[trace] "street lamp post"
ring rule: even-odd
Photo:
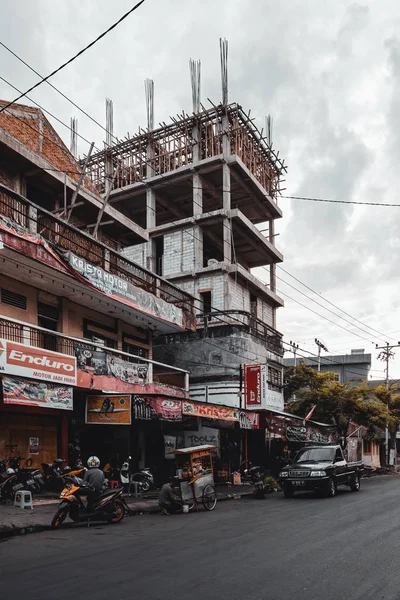
[[[322,349],[326,352],[328,352],[328,350],[324,344],[316,338],[315,337],[315,342],[318,348],[318,370],[320,373],[321,367],[321,349]]]

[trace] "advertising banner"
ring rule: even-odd
[[[262,392],[261,369],[261,365],[248,365],[244,364],[244,379],[245,401],[245,407],[261,407],[262,401]]]
[[[29,454],[35,454],[35,455],[39,454],[39,438],[37,437],[30,437],[29,440]]]
[[[125,304],[148,314],[162,318],[178,325],[183,326],[183,317],[181,309],[132,284],[131,282],[106,271],[100,267],[92,264],[70,252],[65,254],[65,259],[68,263],[72,271],[78,275],[93,287],[102,293]]]
[[[211,445],[216,446],[218,455],[220,450],[220,433],[219,429],[210,428],[201,426],[197,431],[184,431],[184,439],[185,447],[191,447],[205,445]]]
[[[131,397],[128,395],[97,395],[95,396],[87,396],[86,401],[86,424],[92,424],[127,425],[131,425]]]
[[[78,372],[78,386],[94,389],[105,389],[111,392],[129,392],[128,385],[140,385],[148,383],[148,363],[131,363],[105,350],[99,350],[84,348],[79,346],[75,348],[75,355],[77,360]]]
[[[3,394],[3,399],[5,404],[13,404],[42,407],[54,409],[69,410],[73,410],[73,388],[71,387],[44,382],[40,382],[13,377],[3,376],[2,380]]]
[[[226,407],[217,405],[208,404],[191,402],[192,401],[182,400],[182,413],[188,415],[198,417],[205,417],[213,419],[218,419],[230,421],[239,421],[239,409]]]
[[[135,419],[144,420],[160,419],[166,421],[182,421],[182,402],[179,400],[172,400],[167,398],[139,396],[135,395],[133,398]]]
[[[164,458],[167,460],[174,460],[175,458],[175,454],[170,454],[176,450],[177,440],[176,436],[166,435],[164,435]]]
[[[2,373],[63,384],[73,385],[77,385],[77,379],[76,358],[71,356],[46,350],[41,348],[29,346],[0,338],[0,373]]]

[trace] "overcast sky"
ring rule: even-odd
[[[229,100],[239,102],[246,110],[251,109],[261,129],[266,114],[271,113],[274,120],[274,144],[289,165],[285,194],[356,202],[400,203],[399,185],[400,153],[400,3],[393,0],[368,1],[270,0],[146,0],[145,4],[93,48],[50,80],[101,123],[105,122],[105,96],[114,100],[114,133],[121,137],[147,124],[143,81],[147,76],[155,81],[155,122],[164,121],[181,110],[191,111],[191,95],[188,65],[189,57],[202,60],[202,101],[220,102],[219,36],[229,40]],[[284,217],[277,226],[277,244],[285,258],[284,269],[362,322],[361,330],[335,316],[278,280],[277,286],[287,304],[278,313],[278,326],[287,340],[294,339],[304,349],[315,352],[314,337],[320,338],[333,353],[349,352],[351,348],[363,348],[374,355],[373,378],[383,377],[383,365],[376,360],[375,344],[400,340],[400,278],[398,254],[400,247],[400,208],[359,206],[280,199]],[[3,0],[0,40],[45,76],[92,40],[133,5],[134,1],[76,0]],[[71,116],[79,117],[79,133],[101,147],[104,132],[45,84],[33,92],[31,97],[68,124]],[[37,77],[0,46],[1,76],[23,91],[37,81]],[[277,275],[337,313],[338,311],[278,269]],[[12,100],[17,94],[0,79],[0,98]],[[285,293],[341,326],[335,325],[286,298]],[[391,375],[400,378],[400,348],[397,359],[391,365]],[[55,123],[60,134],[69,144],[69,131]],[[79,139],[78,149],[81,154],[87,152],[88,145]],[[385,335],[369,330],[369,325]]]

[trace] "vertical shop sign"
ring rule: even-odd
[[[245,407],[261,407],[262,401],[262,390],[261,369],[261,365],[244,365],[244,376],[245,398]]]
[[[177,444],[177,440],[176,436],[166,435],[164,435],[165,458],[165,459],[170,460],[171,460],[175,459],[175,455],[171,453],[176,450]]]

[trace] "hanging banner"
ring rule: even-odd
[[[259,429],[259,414],[255,412],[249,411],[240,411],[239,416],[239,420],[240,428],[248,430]]]
[[[102,293],[131,307],[151,315],[162,318],[183,327],[183,317],[182,310],[174,305],[134,285],[129,281],[106,271],[100,267],[88,262],[84,259],[75,255],[71,252],[67,252],[64,256],[72,271],[78,275],[89,284]]]
[[[144,420],[160,419],[166,421],[182,421],[182,402],[179,400],[172,400],[167,398],[139,396],[135,395],[133,398],[135,419]]]
[[[57,383],[73,385],[77,385],[77,378],[76,359],[71,356],[3,339],[0,339],[0,372],[7,374],[36,379]]]
[[[54,409],[69,410],[73,410],[73,388],[65,386],[44,382],[40,382],[14,377],[2,376],[3,398],[5,404],[13,404],[42,407]]]
[[[30,437],[29,440],[29,454],[33,454],[35,455],[39,454],[39,438],[37,437]]]
[[[261,369],[261,365],[248,365],[244,364],[244,373],[245,407],[261,407],[262,401],[262,392]]]
[[[182,413],[188,415],[198,417],[207,417],[213,419],[220,419],[230,421],[239,421],[239,409],[226,407],[217,405],[199,403],[183,400],[182,403]]]
[[[87,396],[86,401],[86,418],[85,423],[90,424],[131,425],[131,397],[128,395],[98,395],[96,396]]]
[[[131,363],[103,349],[97,350],[80,347],[76,347],[75,352],[78,368],[78,386],[93,389],[106,389],[111,392],[118,392],[122,393],[132,391],[126,386],[133,385],[140,385],[148,383],[148,363]]]
[[[216,447],[218,455],[220,450],[220,433],[219,429],[212,428],[200,426],[197,431],[184,431],[184,439],[185,447],[192,447],[204,445],[212,445]]]

